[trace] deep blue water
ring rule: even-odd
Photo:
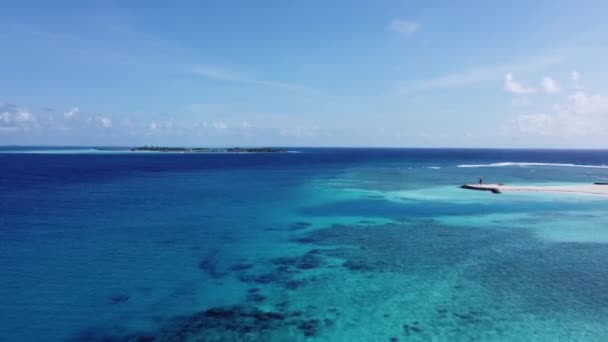
[[[608,198],[588,195],[522,194],[494,194],[461,190],[457,186],[484,176],[485,181],[515,184],[588,183],[608,180],[608,151],[554,150],[428,149],[293,149],[300,153],[236,154],[184,154],[109,152],[69,148],[0,148],[0,341],[191,340],[201,341],[264,340],[390,341],[395,340],[608,340]],[[499,164],[505,163],[542,163],[545,165]]]

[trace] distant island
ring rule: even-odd
[[[256,148],[242,148],[238,147],[228,148],[208,148],[198,147],[194,148],[180,147],[171,147],[149,146],[140,147],[132,148],[129,150],[138,152],[142,151],[159,152],[182,153],[268,153],[287,152],[287,150],[279,148],[270,148],[266,147]]]

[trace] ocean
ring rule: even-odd
[[[526,341],[608,341],[608,198],[594,195],[537,193],[492,193],[463,190],[458,187],[482,177],[486,183],[525,184],[584,184],[608,181],[608,150],[550,150],[293,148],[291,153],[142,153],[73,148],[0,148],[0,341]]]

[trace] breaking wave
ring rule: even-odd
[[[458,167],[463,168],[473,168],[496,167],[521,166],[547,166],[568,167],[591,168],[595,168],[608,169],[608,165],[588,165],[582,164],[560,163],[551,163],[529,162],[499,162],[501,163],[481,164],[466,164],[458,165]]]

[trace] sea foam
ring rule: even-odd
[[[501,163],[481,164],[462,164],[457,167],[464,168],[472,168],[495,167],[522,166],[546,166],[567,167],[590,168],[595,168],[608,169],[608,165],[586,165],[582,164],[560,163],[551,163],[529,162],[499,162]]]

